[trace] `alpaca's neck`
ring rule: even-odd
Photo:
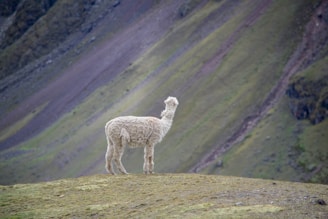
[[[163,138],[167,133],[171,127],[172,123],[173,120],[169,119],[166,119],[164,116],[161,120],[162,127],[161,130],[161,134]]]
[[[172,123],[174,116],[175,113],[175,109],[165,109],[163,113],[162,114],[162,120],[168,121],[168,122]]]
[[[169,130],[170,129],[173,122],[173,118],[175,113],[175,111],[170,111],[166,112],[164,116],[161,119],[162,126],[163,136],[166,135],[166,134]]]

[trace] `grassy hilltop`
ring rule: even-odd
[[[328,187],[325,185],[297,183],[278,181],[221,176],[190,174],[171,174],[157,175],[131,175],[119,176],[99,175],[34,184],[20,184],[12,186],[0,186],[0,218],[129,218],[133,217],[144,218],[162,217],[167,218],[211,218],[215,217],[224,218],[326,218],[328,214],[328,206],[323,204],[328,200]]]

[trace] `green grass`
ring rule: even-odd
[[[328,67],[328,63],[327,65],[328,60],[328,56],[327,56],[316,62],[312,65],[307,68],[303,71],[298,74],[294,77],[291,79],[293,80],[297,79],[299,77],[305,77],[306,80],[313,81],[317,81],[321,79],[325,76],[327,75]]]
[[[130,175],[118,176],[100,175],[33,184],[20,184],[12,186],[0,186],[0,218],[52,218],[88,218],[92,217],[101,218],[133,218],[137,217],[146,218],[164,217],[169,218],[211,218],[215,217],[226,218],[301,218],[307,216],[323,218],[328,215],[327,207],[315,203],[319,199],[327,200],[327,186],[315,184],[307,184],[244,178],[189,174],[172,174],[156,175]]]
[[[295,181],[305,181],[327,183],[327,165],[325,164],[328,156],[327,152],[326,143],[328,139],[326,132],[328,123],[326,120],[314,126],[310,124],[308,120],[298,121],[291,114],[288,105],[288,97],[284,97],[252,131],[246,137],[243,141],[222,157],[218,158],[217,162],[223,159],[223,168],[217,168],[214,164],[207,168],[206,172],[211,173],[217,173],[225,175],[235,175],[261,178],[284,179]]]
[[[237,145],[225,155],[219,159],[223,160],[223,168],[215,168],[215,163],[207,171],[214,172],[225,175],[237,175],[261,178],[286,179],[291,180],[300,180],[301,175],[288,164],[293,161],[289,156],[294,152],[294,146],[298,141],[298,135],[295,134],[300,126],[306,126],[306,122],[304,123],[300,122],[296,123],[294,118],[290,115],[286,97],[274,108],[274,112],[266,116],[248,135],[241,143]]]
[[[298,147],[301,147],[301,153],[297,160],[298,164],[304,168],[308,173],[310,173],[316,170],[319,170],[319,172],[306,178],[309,182],[315,182],[328,183],[327,172],[328,174],[328,167],[326,163],[328,156],[328,151],[326,145],[328,141],[328,136],[326,131],[328,126],[328,121],[327,120],[317,125],[312,127],[308,127],[300,137]]]

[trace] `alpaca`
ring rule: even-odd
[[[174,115],[178,104],[179,104],[177,98],[173,97],[169,97],[164,101],[165,105],[165,110],[161,114],[161,119],[153,117],[146,117],[124,116],[115,118],[106,123],[105,128],[105,132],[108,146],[107,147],[107,151],[105,156],[106,162],[106,168],[109,174],[115,174],[112,164],[113,159],[118,170],[124,174],[128,174],[121,161],[122,156],[126,145],[132,147],[144,147],[144,161],[143,170],[145,174],[152,174],[154,167],[154,146],[162,140],[169,130],[172,124]]]

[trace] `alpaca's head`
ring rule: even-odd
[[[162,117],[167,116],[174,118],[173,117],[174,113],[179,103],[177,99],[178,98],[172,97],[169,96],[164,102],[165,104],[165,109],[166,110],[162,111],[161,115]]]
[[[178,105],[179,104],[177,99],[178,98],[169,96],[164,102],[166,104],[166,108],[168,106],[173,108],[175,109]]]

